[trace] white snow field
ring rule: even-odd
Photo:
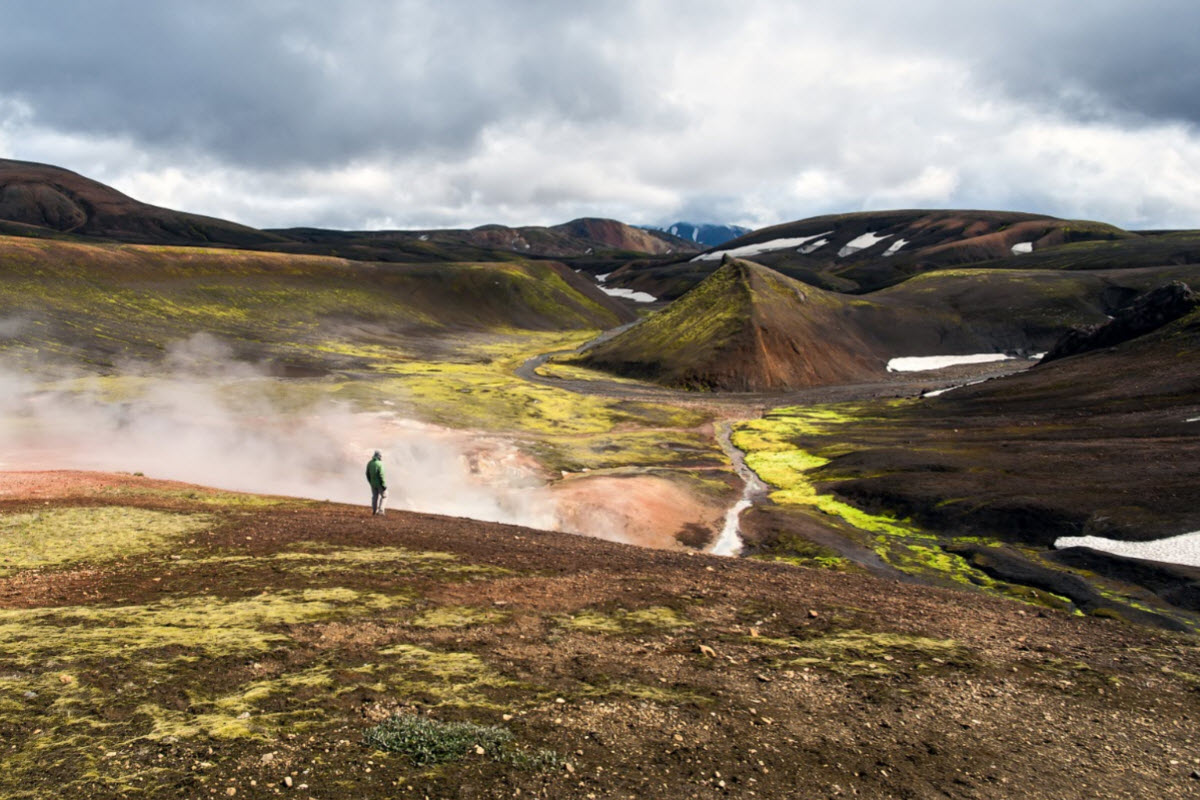
[[[1118,556],[1156,561],[1187,566],[1200,567],[1200,530],[1161,539],[1144,542],[1129,542],[1094,536],[1068,537],[1061,537],[1055,541],[1054,546],[1059,549],[1070,547],[1086,547]]]
[[[867,232],[850,241],[839,250],[838,257],[843,258],[854,253],[870,247],[887,238],[890,238],[891,234],[882,235],[878,235],[872,232]]]
[[[612,288],[602,285],[598,287],[602,291],[611,296],[621,297],[642,303],[652,303],[657,301],[657,298],[647,293],[624,288]]]
[[[735,258],[748,257],[762,253],[794,247],[798,248],[811,241],[832,233],[832,230],[806,237],[782,238],[738,247],[725,250],[719,250],[701,254],[690,260],[693,262],[715,260],[719,260],[726,255]]]
[[[912,372],[934,370],[964,364],[974,364],[1008,360],[1010,357],[1003,353],[984,353],[980,354],[909,357],[892,358],[888,363],[887,370],[894,372]]]
[[[1011,252],[1013,255],[1026,254],[1033,252],[1033,242],[1023,242],[1012,245]]]
[[[908,243],[908,241],[902,238],[898,238],[888,247],[882,255],[886,257],[892,256]]]

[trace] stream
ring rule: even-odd
[[[731,556],[739,556],[744,546],[740,526],[740,517],[743,511],[752,506],[754,502],[766,496],[769,488],[745,462],[745,454],[731,442],[731,422],[725,422],[720,425],[716,438],[722,449],[729,458],[737,475],[743,480],[744,487],[741,497],[726,513],[722,531],[708,552],[716,555]]]

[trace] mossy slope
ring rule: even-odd
[[[583,355],[585,365],[686,388],[746,391],[773,390],[865,379],[882,374],[884,365],[875,342],[858,330],[849,316],[849,299],[800,283],[760,265],[741,260],[728,260],[720,269],[665,310]]]

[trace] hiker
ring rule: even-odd
[[[384,515],[387,495],[387,488],[381,452],[377,450],[373,454],[372,458],[366,466],[366,478],[372,489],[372,505],[373,515]]]

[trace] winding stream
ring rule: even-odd
[[[742,512],[768,493],[769,488],[745,462],[745,454],[732,443],[731,436],[732,423],[726,422],[720,425],[716,437],[719,444],[730,460],[738,476],[743,480],[744,486],[741,498],[726,512],[723,529],[708,552],[716,555],[731,556],[739,556],[744,546],[741,535],[740,518]]]

